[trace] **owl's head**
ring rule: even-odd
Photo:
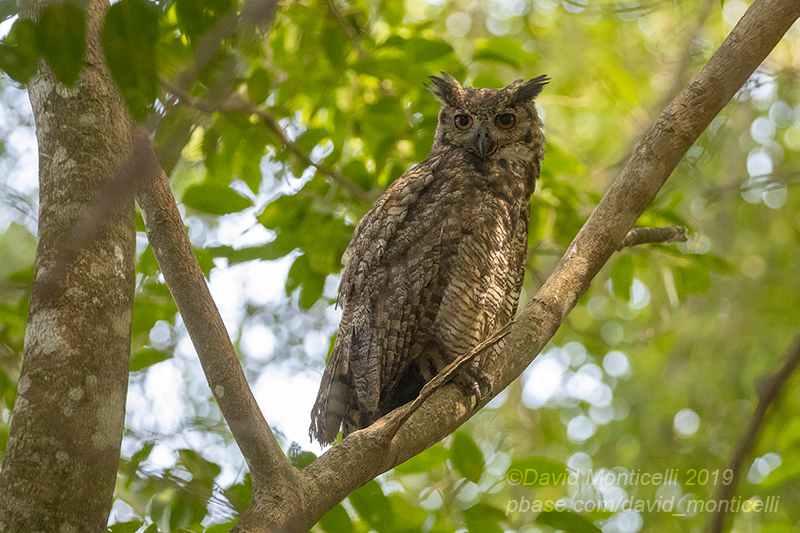
[[[453,76],[442,72],[441,77],[431,76],[432,85],[427,87],[442,104],[436,130],[432,152],[448,148],[458,147],[468,150],[484,160],[501,159],[542,159],[544,147],[544,138],[533,100],[550,80],[544,75],[534,78],[526,82],[519,80],[501,89],[464,88]]]

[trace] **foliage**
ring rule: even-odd
[[[101,36],[107,63],[133,115],[148,127],[184,211],[203,271],[214,281],[238,265],[251,269],[270,261],[284,298],[260,299],[249,284],[228,325],[250,378],[281,369],[321,368],[335,328],[334,293],[341,258],[356,222],[390,182],[427,155],[439,107],[423,86],[427,76],[444,70],[476,86],[497,87],[546,72],[553,80],[538,101],[546,123],[547,156],[533,201],[529,269],[523,301],[535,293],[658,112],[712,54],[745,7],[742,1],[623,3],[542,0],[283,2],[273,18],[253,15],[257,2],[240,4],[227,0],[120,0],[109,9]],[[688,244],[638,247],[618,254],[596,280],[549,347],[519,381],[457,433],[358,490],[319,521],[318,531],[581,531],[696,530],[704,525],[710,513],[692,510],[692,502],[712,500],[756,403],[758,377],[773,372],[795,334],[800,300],[800,197],[797,192],[800,151],[800,96],[796,81],[800,32],[796,27],[694,146],[639,223],[647,225],[687,224],[693,236]],[[158,434],[131,408],[111,531],[226,531],[250,501],[251,482],[198,372],[188,367],[182,323],[141,233],[133,330],[131,395],[144,395],[149,381],[165,375],[187,379],[178,426]],[[734,524],[738,531],[789,530],[800,518],[790,502],[800,497],[800,424],[797,395],[786,394],[775,408],[737,494],[743,501],[781,497],[775,512],[737,512]],[[34,254],[33,225],[20,212],[0,213],[0,394],[5,406],[0,427],[0,450],[4,449],[15,395]],[[37,22],[18,18],[0,47],[0,67],[15,83],[28,83],[43,58],[61,82],[73,86],[85,61],[83,4],[68,2],[46,8]],[[675,472],[677,484],[632,481],[635,474]],[[287,449],[302,467],[314,456],[287,441]],[[255,330],[272,339],[272,350],[253,351]],[[2,137],[2,161],[12,161],[20,153]],[[3,0],[0,13],[6,19],[15,11]],[[3,195],[4,205],[17,203],[14,195]]]

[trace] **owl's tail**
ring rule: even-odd
[[[352,390],[341,355],[344,351],[338,342],[325,368],[317,398],[311,413],[311,423],[309,431],[310,436],[322,444],[332,444],[336,439],[340,427],[344,421],[346,426],[349,421],[348,413],[353,403]]]

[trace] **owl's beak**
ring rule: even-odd
[[[477,145],[477,150],[481,158],[485,159],[488,154],[492,153],[495,147],[495,140],[490,136],[486,127],[481,125],[478,129],[476,141]]]

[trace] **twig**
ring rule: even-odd
[[[356,184],[339,173],[327,167],[312,160],[309,154],[300,149],[296,143],[288,138],[280,126],[276,117],[267,111],[259,108],[252,103],[242,100],[213,101],[194,98],[180,87],[167,80],[161,80],[162,85],[170,92],[177,96],[179,100],[187,105],[207,114],[218,112],[243,112],[249,115],[256,115],[269,130],[275,134],[286,149],[299,159],[309,166],[313,167],[321,173],[329,177],[336,183],[349,191],[361,201],[367,203],[374,200],[370,194]]]
[[[620,244],[617,251],[630,247],[645,244],[668,242],[683,242],[687,241],[687,228],[683,226],[672,226],[668,227],[637,227],[630,230]]]
[[[758,440],[759,433],[761,428],[768,417],[768,409],[778,398],[782,389],[790,377],[800,365],[800,335],[794,340],[792,348],[787,352],[785,362],[778,372],[757,384],[758,404],[753,414],[749,425],[733,455],[729,468],[734,473],[729,485],[721,484],[716,497],[718,504],[716,513],[712,515],[708,529],[709,533],[723,533],[730,506],[721,504],[731,500],[736,490],[740,473],[745,460],[749,457]]]

